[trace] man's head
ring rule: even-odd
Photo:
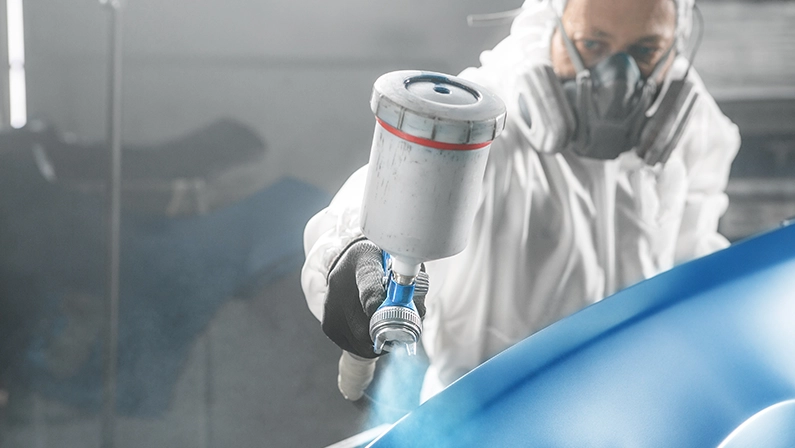
[[[574,44],[586,67],[590,68],[611,55],[620,52],[628,53],[634,59],[644,77],[649,76],[656,65],[667,53],[677,35],[677,4],[675,0],[567,0],[562,13],[561,20],[566,33]],[[553,68],[558,76],[563,79],[570,79],[575,76],[576,70],[566,50],[560,30],[556,28],[550,47],[550,54]],[[663,63],[669,65],[673,59],[673,51]],[[660,71],[660,77],[664,76],[666,69]]]
[[[698,96],[689,70],[700,39],[690,39],[693,22],[694,0],[526,0],[523,10],[514,21],[509,42],[494,49],[509,52],[514,48],[520,49],[523,62],[517,66],[517,110],[520,128],[532,147],[543,154],[564,151],[592,159],[609,160],[633,149],[649,165],[663,164],[676,146]]]

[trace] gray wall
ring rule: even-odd
[[[520,4],[521,0],[433,2],[417,0],[386,1],[354,0],[301,2],[240,0],[129,0],[125,20],[124,115],[124,140],[129,143],[155,142],[189,131],[220,117],[234,117],[254,127],[268,143],[274,176],[292,175],[331,190],[336,190],[353,167],[366,162],[373,124],[368,102],[372,82],[382,73],[401,68],[418,68],[454,72],[476,63],[479,52],[495,44],[507,31],[507,27],[467,28],[466,14],[510,9]],[[48,118],[62,130],[74,132],[78,138],[93,140],[104,138],[108,16],[95,0],[69,1],[26,2],[29,103],[30,115]]]
[[[697,1],[705,17],[705,28],[704,39],[696,59],[695,64],[713,95],[720,100],[728,100],[738,98],[795,98],[795,28],[795,1],[772,1],[750,2],[724,1],[705,2]]]

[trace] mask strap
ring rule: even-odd
[[[554,14],[556,19],[558,28],[559,28],[564,45],[566,48],[570,58],[578,74],[588,71],[584,64],[580,55],[575,46],[567,34],[564,28],[560,15],[553,9]]]
[[[702,41],[704,28],[703,23],[703,17],[697,5],[693,5],[693,27],[696,32],[695,41],[691,37],[690,42],[693,42],[689,49],[684,50],[687,52],[686,59],[689,62],[683,76],[686,77],[690,69],[693,65],[693,61]],[[648,79],[654,79],[656,76],[662,68],[664,62],[678,41],[675,40],[671,47],[667,50],[665,54],[649,76]]]
[[[692,67],[695,56],[700,46],[703,37],[704,27],[704,21],[703,16],[698,6],[694,4],[693,7],[693,28],[698,30],[697,34],[691,49],[687,57],[688,63],[688,67],[686,73],[689,73],[689,69]]]
[[[688,64],[685,74],[685,77],[692,66],[695,55],[700,45],[703,35],[703,17],[698,7],[694,4],[693,8],[694,14],[693,20],[694,28],[698,30],[694,45],[689,49],[689,53],[686,57]],[[664,66],[667,59],[677,43],[677,38],[671,45],[646,79],[654,80]]]
[[[655,81],[654,80],[657,76],[664,67],[667,60],[673,51],[673,50],[677,43],[677,39],[675,39],[657,63],[650,74],[646,78],[647,82],[649,80]]]

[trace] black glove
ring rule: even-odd
[[[384,281],[385,272],[382,266],[382,250],[369,240],[362,238],[353,242],[345,249],[332,266],[328,276],[328,288],[325,299],[322,326],[324,333],[337,345],[344,350],[365,358],[374,358],[378,355],[373,350],[373,344],[369,332],[369,323],[371,317],[386,298],[386,293]],[[426,311],[424,301],[427,288],[418,288],[413,299],[420,317],[424,316]],[[423,266],[421,271],[422,281],[427,284],[427,277]]]

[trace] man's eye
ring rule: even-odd
[[[580,39],[576,41],[577,49],[581,56],[585,65],[589,67],[595,64],[607,54],[607,47],[605,43],[599,40],[587,39]]]
[[[581,43],[584,49],[596,52],[602,49],[602,43],[598,41],[594,40],[586,39],[582,39]]]
[[[641,61],[647,62],[656,56],[660,49],[654,47],[642,46],[633,46],[631,49],[631,54],[636,60]]]

